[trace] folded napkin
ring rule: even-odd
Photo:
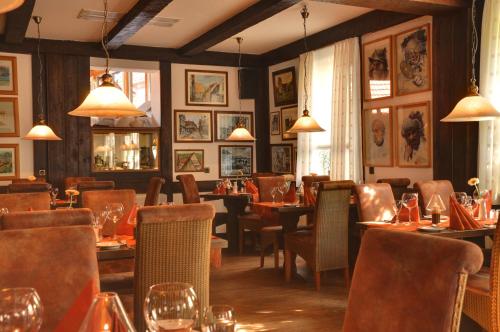
[[[134,234],[134,226],[132,223],[132,219],[137,217],[137,206],[135,203],[132,208],[128,214],[124,214],[124,215],[120,221],[117,226],[116,234],[119,235],[126,235],[133,236]]]
[[[309,206],[315,206],[316,202],[316,198],[313,194],[311,190],[311,187],[307,186],[309,187],[304,187],[304,205]]]
[[[482,228],[482,225],[471,216],[467,211],[465,207],[459,204],[456,198],[452,195],[450,198],[450,202],[449,206],[450,210],[449,218],[450,216],[449,227],[450,229],[459,230],[477,229]]]
[[[258,188],[251,182],[253,181],[247,180],[249,181],[245,181],[245,188],[246,192],[252,194],[253,200],[253,202],[259,202],[259,195]]]
[[[289,203],[295,203],[297,200],[296,190],[295,181],[292,181],[289,188],[288,192],[284,194],[283,199],[284,202]]]
[[[216,186],[213,191],[212,193],[217,194],[224,194],[226,193],[226,189],[223,184],[219,184],[221,185]]]

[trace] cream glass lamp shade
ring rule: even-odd
[[[49,126],[48,127],[42,119],[41,121],[32,128],[23,139],[28,140],[38,140],[55,141],[62,140],[61,138],[57,136]]]
[[[459,101],[450,114],[449,114],[444,118],[440,120],[443,122],[458,122],[481,121],[492,120],[500,116],[500,112],[495,109],[488,99],[483,97],[476,92],[478,91],[472,91],[470,95],[463,98]]]
[[[249,131],[241,125],[239,125],[231,134],[226,140],[231,141],[255,141],[255,138],[251,135]]]
[[[0,0],[0,14],[2,14],[13,10],[21,6],[24,2],[24,0]]]
[[[312,132],[321,132],[325,131],[322,127],[321,128],[315,119],[310,116],[309,115],[307,110],[304,110],[302,115],[287,132],[288,133]]]

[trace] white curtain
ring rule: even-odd
[[[500,110],[500,0],[486,0],[484,7],[481,38],[480,81],[480,93],[485,97],[489,99],[497,110]],[[479,146],[478,175],[481,181],[480,185],[482,189],[492,189],[494,196],[494,201],[500,204],[500,119],[497,120],[480,122],[479,137]]]

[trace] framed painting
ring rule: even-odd
[[[253,146],[249,145],[221,145],[219,148],[219,178],[234,177],[251,177],[253,170]]]
[[[203,106],[228,106],[228,73],[223,71],[213,71],[193,70],[185,69],[186,105]]]
[[[295,74],[295,67],[289,67],[272,73],[273,87],[274,102],[275,106],[281,106],[293,104],[297,104],[297,90]]]
[[[297,139],[297,134],[295,133],[287,133],[287,132],[295,123],[295,122],[298,118],[298,110],[296,105],[289,107],[285,107],[281,109],[281,130],[282,140],[293,140]]]
[[[278,111],[276,112],[270,112],[270,131],[271,135],[280,135],[281,133],[281,127],[280,112]]]
[[[430,42],[431,36],[430,25],[429,24],[397,34],[395,38],[395,90],[397,96],[427,91],[432,88],[431,59],[432,58]]]
[[[392,97],[392,54],[391,37],[389,36],[384,38],[376,40],[363,44],[362,60],[363,70],[363,84],[364,100],[367,101]]]
[[[237,126],[240,121],[241,121],[246,129],[254,136],[253,127],[253,112],[235,112],[215,111],[214,119],[214,136],[216,141],[222,141],[226,140]]]
[[[6,56],[0,56],[0,94],[9,95],[16,95],[18,90],[17,83],[17,61],[16,57]]]
[[[18,103],[17,98],[9,97],[0,97],[0,137],[19,137],[19,124]]]
[[[0,180],[9,180],[19,178],[19,144],[0,144]]]
[[[367,166],[388,167],[393,166],[393,143],[392,120],[392,107],[383,107],[363,110],[363,145],[364,165]]]
[[[174,152],[175,168],[175,172],[204,172],[204,149],[184,149],[182,150],[175,150]]]
[[[197,111],[179,110],[175,110],[174,113],[175,142],[212,142],[212,111]]]
[[[397,166],[402,167],[431,167],[432,146],[431,141],[430,102],[418,103],[398,106],[396,114],[396,138]]]
[[[284,173],[289,174],[293,173],[293,144],[277,144],[275,145],[271,145],[271,153],[272,173]]]

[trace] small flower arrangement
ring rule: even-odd
[[[475,199],[482,198],[486,193],[486,191],[480,191],[478,186],[480,182],[479,178],[475,177],[474,178],[470,178],[467,183],[468,183],[469,186],[475,187],[473,194],[473,196]]]
[[[78,196],[80,194],[78,190],[74,189],[67,189],[66,191],[65,189],[65,194],[70,197],[70,203],[69,207],[72,208],[73,201],[73,197],[76,196]]]

